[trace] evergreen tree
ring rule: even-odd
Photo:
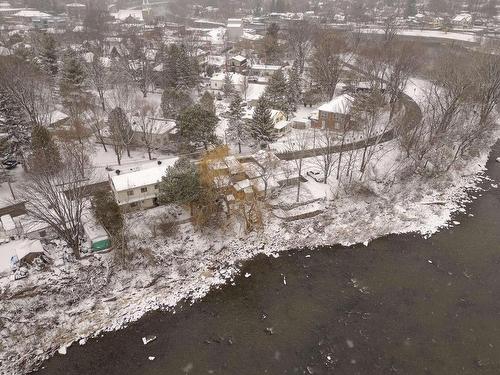
[[[173,166],[168,168],[165,175],[159,185],[159,202],[162,204],[170,204],[174,203],[179,204],[188,204],[192,207],[193,203],[199,198],[201,192],[200,183],[200,177],[197,168],[187,158],[180,158]]]
[[[286,115],[288,112],[288,100],[287,83],[286,79],[282,70],[280,69],[275,72],[271,77],[269,81],[266,89],[264,95],[270,107],[273,109],[282,110]]]
[[[119,234],[123,228],[124,219],[119,206],[110,192],[104,191],[99,191],[92,197],[92,204],[93,212],[98,223],[102,225],[108,232],[111,236],[115,236]]]
[[[248,129],[249,136],[254,140],[262,145],[266,145],[275,141],[276,139],[276,135],[274,130],[274,126],[273,122],[271,118],[271,112],[268,106],[266,99],[262,96],[258,101],[255,109],[253,115],[253,117],[249,124]]]
[[[190,95],[188,91],[179,89],[172,88],[168,88],[163,91],[161,99],[161,107],[163,114],[164,118],[171,118],[175,119],[183,110],[190,106],[193,102]]]
[[[66,55],[64,60],[61,80],[60,81],[60,92],[63,98],[63,101],[66,107],[72,107],[80,105],[84,99],[85,95],[84,91],[85,73],[84,68],[78,56],[71,52],[70,54]]]
[[[162,52],[163,68],[164,66],[163,72],[164,88],[192,88],[196,86],[198,82],[199,72],[199,65],[197,59],[188,55],[186,47],[183,44],[179,45],[171,45],[173,46],[163,48]]]
[[[239,153],[241,153],[241,144],[245,139],[245,130],[244,123],[242,119],[243,115],[242,105],[243,101],[240,95],[235,95],[231,101],[228,113],[228,120],[229,122],[227,131],[227,135],[230,140],[238,143]]]
[[[407,0],[406,4],[405,15],[407,17],[411,16],[415,16],[417,13],[416,4],[416,0]]]
[[[31,127],[24,113],[6,91],[0,89],[0,132],[8,135],[7,142],[7,152],[14,154],[22,159],[23,155],[23,149],[30,145]]]
[[[232,77],[231,73],[227,72],[226,73],[224,77],[223,89],[222,90],[224,94],[226,97],[230,97],[236,93],[236,89],[233,84],[232,81]]]
[[[51,172],[56,172],[60,168],[61,162],[60,152],[50,133],[45,126],[37,125],[33,127],[31,137],[31,150],[32,152],[30,160],[30,169],[36,172],[41,170]]]
[[[205,91],[200,100],[200,105],[206,110],[216,115],[216,111],[214,99],[213,95],[211,94],[207,91]]]
[[[42,34],[40,55],[39,57],[41,65],[44,71],[48,74],[55,77],[58,72],[58,65],[57,44],[54,38],[49,34]]]
[[[208,145],[216,144],[218,140],[215,133],[216,127],[219,120],[216,115],[203,108],[198,104],[196,104],[184,110],[180,115],[177,122],[178,132],[180,137],[186,145],[199,144],[203,144],[206,150],[208,149]]]
[[[288,81],[287,86],[287,97],[288,113],[293,113],[297,110],[298,104],[302,99],[302,93],[298,62],[295,60],[289,73]]]

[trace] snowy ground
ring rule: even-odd
[[[260,231],[244,234],[235,220],[223,223],[222,228],[210,230],[206,232],[194,231],[190,224],[183,224],[167,238],[159,234],[155,224],[167,208],[161,208],[131,215],[128,221],[132,237],[134,259],[127,262],[127,268],[121,268],[113,262],[116,252],[92,256],[80,262],[62,262],[56,245],[51,255],[55,261],[43,270],[31,269],[29,278],[14,283],[6,278],[0,279],[0,308],[2,312],[0,331],[0,374],[21,373],[56,351],[65,352],[65,347],[74,342],[84,344],[88,336],[99,335],[102,331],[118,329],[153,309],[172,308],[184,298],[197,299],[206,294],[211,288],[232,280],[241,262],[261,253],[278,256],[278,252],[294,248],[339,244],[367,243],[374,238],[392,233],[419,232],[427,236],[450,224],[451,213],[460,209],[468,199],[466,189],[475,187],[482,177],[476,174],[483,170],[487,158],[488,150],[442,177],[432,180],[416,177],[402,183],[391,185],[386,182],[375,182],[393,165],[395,154],[391,151],[383,148],[376,154],[384,170],[372,171],[374,179],[369,189],[339,194],[329,186],[309,180],[304,186],[303,196],[305,200],[320,199],[314,205],[323,207],[323,213],[313,218],[289,222],[282,221],[269,212],[265,216],[265,227]],[[295,188],[291,187],[284,193],[285,201],[293,202]],[[181,211],[175,213],[180,220],[186,214]],[[307,159],[305,169],[314,162]]]

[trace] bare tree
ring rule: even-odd
[[[310,139],[305,131],[297,131],[288,136],[285,145],[285,153],[292,155],[298,175],[297,188],[297,193],[296,200],[298,203],[300,199],[301,183],[301,179],[303,164],[304,155],[304,151],[310,147]]]
[[[325,31],[319,35],[314,45],[315,49],[311,58],[311,75],[314,82],[321,90],[325,98],[329,100],[333,97],[335,90],[340,79],[343,70],[352,57],[352,48],[348,43],[346,36],[329,31]]]
[[[104,65],[101,60],[101,55],[93,54],[92,61],[85,64],[84,67],[89,86],[91,88],[97,92],[100,102],[103,111],[106,111],[105,94],[106,89],[109,83],[109,77],[107,69]]]
[[[33,125],[47,125],[50,113],[53,108],[53,93],[49,83],[49,79],[40,71],[31,65],[15,57],[7,57],[0,60],[0,91],[7,93],[11,99],[25,115]]]
[[[27,179],[19,191],[19,198],[25,201],[27,214],[37,221],[48,224],[67,244],[73,251],[76,257],[80,258],[80,248],[82,217],[85,199],[89,193],[89,182],[92,177],[92,169],[84,147],[78,144],[61,150],[62,167],[54,173],[53,169],[47,169],[43,167],[28,172]]]
[[[152,160],[152,155],[151,153],[155,145],[155,133],[157,135],[159,123],[155,119],[158,109],[153,105],[143,100],[144,101],[138,101],[137,105],[137,109],[135,119],[137,127],[140,132],[141,136],[141,140],[143,144],[146,148],[148,153],[149,160]]]
[[[298,20],[292,22],[289,26],[287,32],[287,37],[290,48],[294,56],[298,63],[299,74],[302,74],[304,70],[304,65],[309,53],[312,46],[312,39],[314,31],[314,28],[309,21],[305,20]]]
[[[104,118],[104,114],[100,107],[91,106],[89,110],[85,114],[85,119],[98,143],[102,145],[105,152],[107,152],[107,149],[105,140],[104,131],[107,126],[106,122]]]
[[[335,147],[338,142],[338,138],[337,134],[334,130],[327,126],[326,125],[325,129],[321,129],[316,137],[315,141],[317,145],[316,151],[317,150],[314,162],[322,172],[323,181],[326,185],[328,178],[331,174],[334,168],[337,157],[335,153]]]

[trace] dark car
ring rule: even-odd
[[[9,159],[8,160],[4,160],[2,163],[6,169],[10,170],[16,168],[18,164],[19,164],[17,160]]]

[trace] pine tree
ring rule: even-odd
[[[271,112],[268,106],[266,99],[262,96],[258,101],[255,109],[253,115],[253,117],[249,124],[248,131],[250,137],[258,143],[266,145],[275,141],[276,139],[276,135],[274,130],[274,126],[273,122],[271,118]]]
[[[229,125],[228,123],[227,135],[230,140],[238,143],[239,153],[241,153],[241,144],[246,138],[244,123],[242,119],[243,115],[242,105],[243,101],[240,95],[235,95],[231,101],[228,113],[228,117]]]
[[[188,91],[180,89],[170,88],[166,88],[163,92],[161,99],[161,107],[163,114],[164,118],[171,118],[175,119],[183,110],[190,106],[193,102]]]
[[[51,134],[44,126],[37,125],[33,127],[31,137],[31,148],[32,154],[30,160],[30,169],[36,172],[41,170],[55,173],[60,168],[61,160],[59,149],[53,140]]]
[[[207,150],[209,145],[217,144],[218,140],[215,132],[219,119],[214,114],[201,107],[198,103],[192,106],[184,110],[180,115],[177,122],[178,134],[185,144],[189,146],[193,144],[202,144]]]
[[[214,114],[216,114],[216,110],[213,95],[211,94],[207,91],[205,91],[200,100],[200,105],[206,110]]]
[[[287,85],[287,97],[288,113],[293,113],[297,110],[298,104],[302,99],[302,93],[300,79],[299,68],[297,60],[295,60],[289,73]]]
[[[39,58],[43,69],[46,73],[52,76],[56,76],[58,72],[58,63],[57,48],[57,44],[54,38],[49,34],[43,34],[41,42],[41,49]]]
[[[30,145],[31,129],[29,122],[24,113],[6,91],[0,89],[0,132],[8,135],[7,142],[8,152],[22,159],[26,147]]]
[[[406,4],[405,15],[407,17],[411,16],[415,16],[417,13],[416,4],[416,0],[407,0]]]
[[[77,104],[81,104],[85,96],[84,92],[85,72],[82,64],[79,58],[76,54],[71,53],[65,56],[60,84],[60,91],[66,107],[74,106]]]
[[[286,79],[282,70],[280,69],[275,72],[271,77],[269,81],[268,85],[265,91],[264,95],[270,106],[273,109],[282,110],[286,115],[288,112],[288,102],[287,83]]]
[[[236,90],[232,82],[232,78],[231,73],[227,72],[226,73],[224,77],[223,89],[222,90],[224,94],[226,97],[230,97],[236,93]]]

